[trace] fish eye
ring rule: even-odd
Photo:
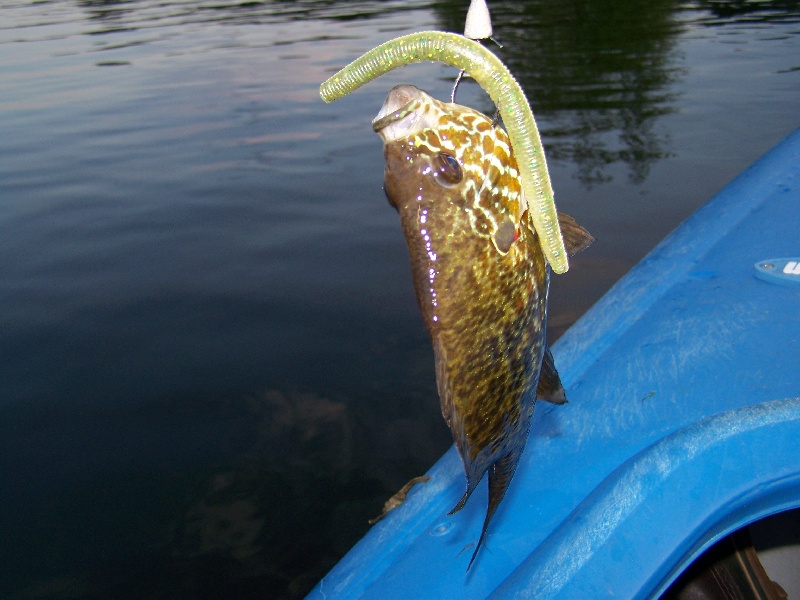
[[[454,185],[460,182],[464,176],[460,165],[457,159],[453,156],[443,152],[439,152],[433,159],[432,164],[436,181],[443,185]]]

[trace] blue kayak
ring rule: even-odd
[[[689,564],[716,541],[757,519],[800,506],[800,128],[760,159],[687,220],[622,279],[553,346],[553,354],[570,402],[561,408],[539,402],[527,447],[514,479],[490,527],[485,545],[468,573],[467,566],[479,536],[488,499],[484,482],[463,510],[450,518],[447,513],[464,492],[463,467],[453,448],[429,470],[430,482],[414,486],[405,502],[375,526],[318,584],[308,598],[656,598]]]

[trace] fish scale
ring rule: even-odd
[[[495,216],[510,218],[516,229],[519,225],[521,192],[515,161],[510,160],[510,147],[507,141],[498,136],[486,117],[480,114],[483,119],[471,118],[461,123],[440,118],[438,131],[427,130],[410,139],[410,144],[433,153],[449,151],[457,155],[467,176],[462,193],[471,218],[470,224],[473,231],[487,237],[496,235],[499,225]]]
[[[413,86],[398,86],[391,91],[373,126],[384,141],[385,189],[389,202],[397,209],[409,251],[415,293],[434,348],[437,384],[442,412],[463,462],[467,483],[465,494],[451,512],[461,509],[485,474],[489,472],[489,503],[481,534],[469,565],[475,560],[493,516],[510,483],[526,441],[537,395],[556,404],[565,402],[564,393],[546,344],[545,333],[550,271],[528,210],[524,210],[519,173],[507,134],[484,115],[469,108],[436,100]],[[593,239],[569,217],[562,215],[559,221],[573,252],[583,248]]]

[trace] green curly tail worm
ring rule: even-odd
[[[506,66],[492,53],[479,43],[458,34],[434,31],[425,31],[399,37],[384,43],[358,58],[326,81],[320,86],[320,95],[325,102],[330,102],[348,94],[376,78],[396,68],[423,61],[436,61],[464,70],[479,83],[499,108],[516,156],[520,173],[522,190],[547,260],[556,274],[568,271],[568,259],[560,229],[544,153],[536,123],[524,92]]]

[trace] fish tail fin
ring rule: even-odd
[[[507,454],[494,463],[489,470],[488,480],[489,492],[489,497],[487,511],[478,542],[468,565],[467,572],[470,569],[482,545],[491,520],[502,500],[510,483],[515,471],[522,452],[522,447]]]
[[[595,239],[588,231],[577,223],[573,217],[563,213],[558,214],[559,225],[561,230],[568,256],[572,256],[587,248]]]
[[[554,360],[550,348],[546,347],[541,367],[537,390],[537,400],[541,400],[560,405],[567,404],[566,394],[558,373],[555,367]]]

